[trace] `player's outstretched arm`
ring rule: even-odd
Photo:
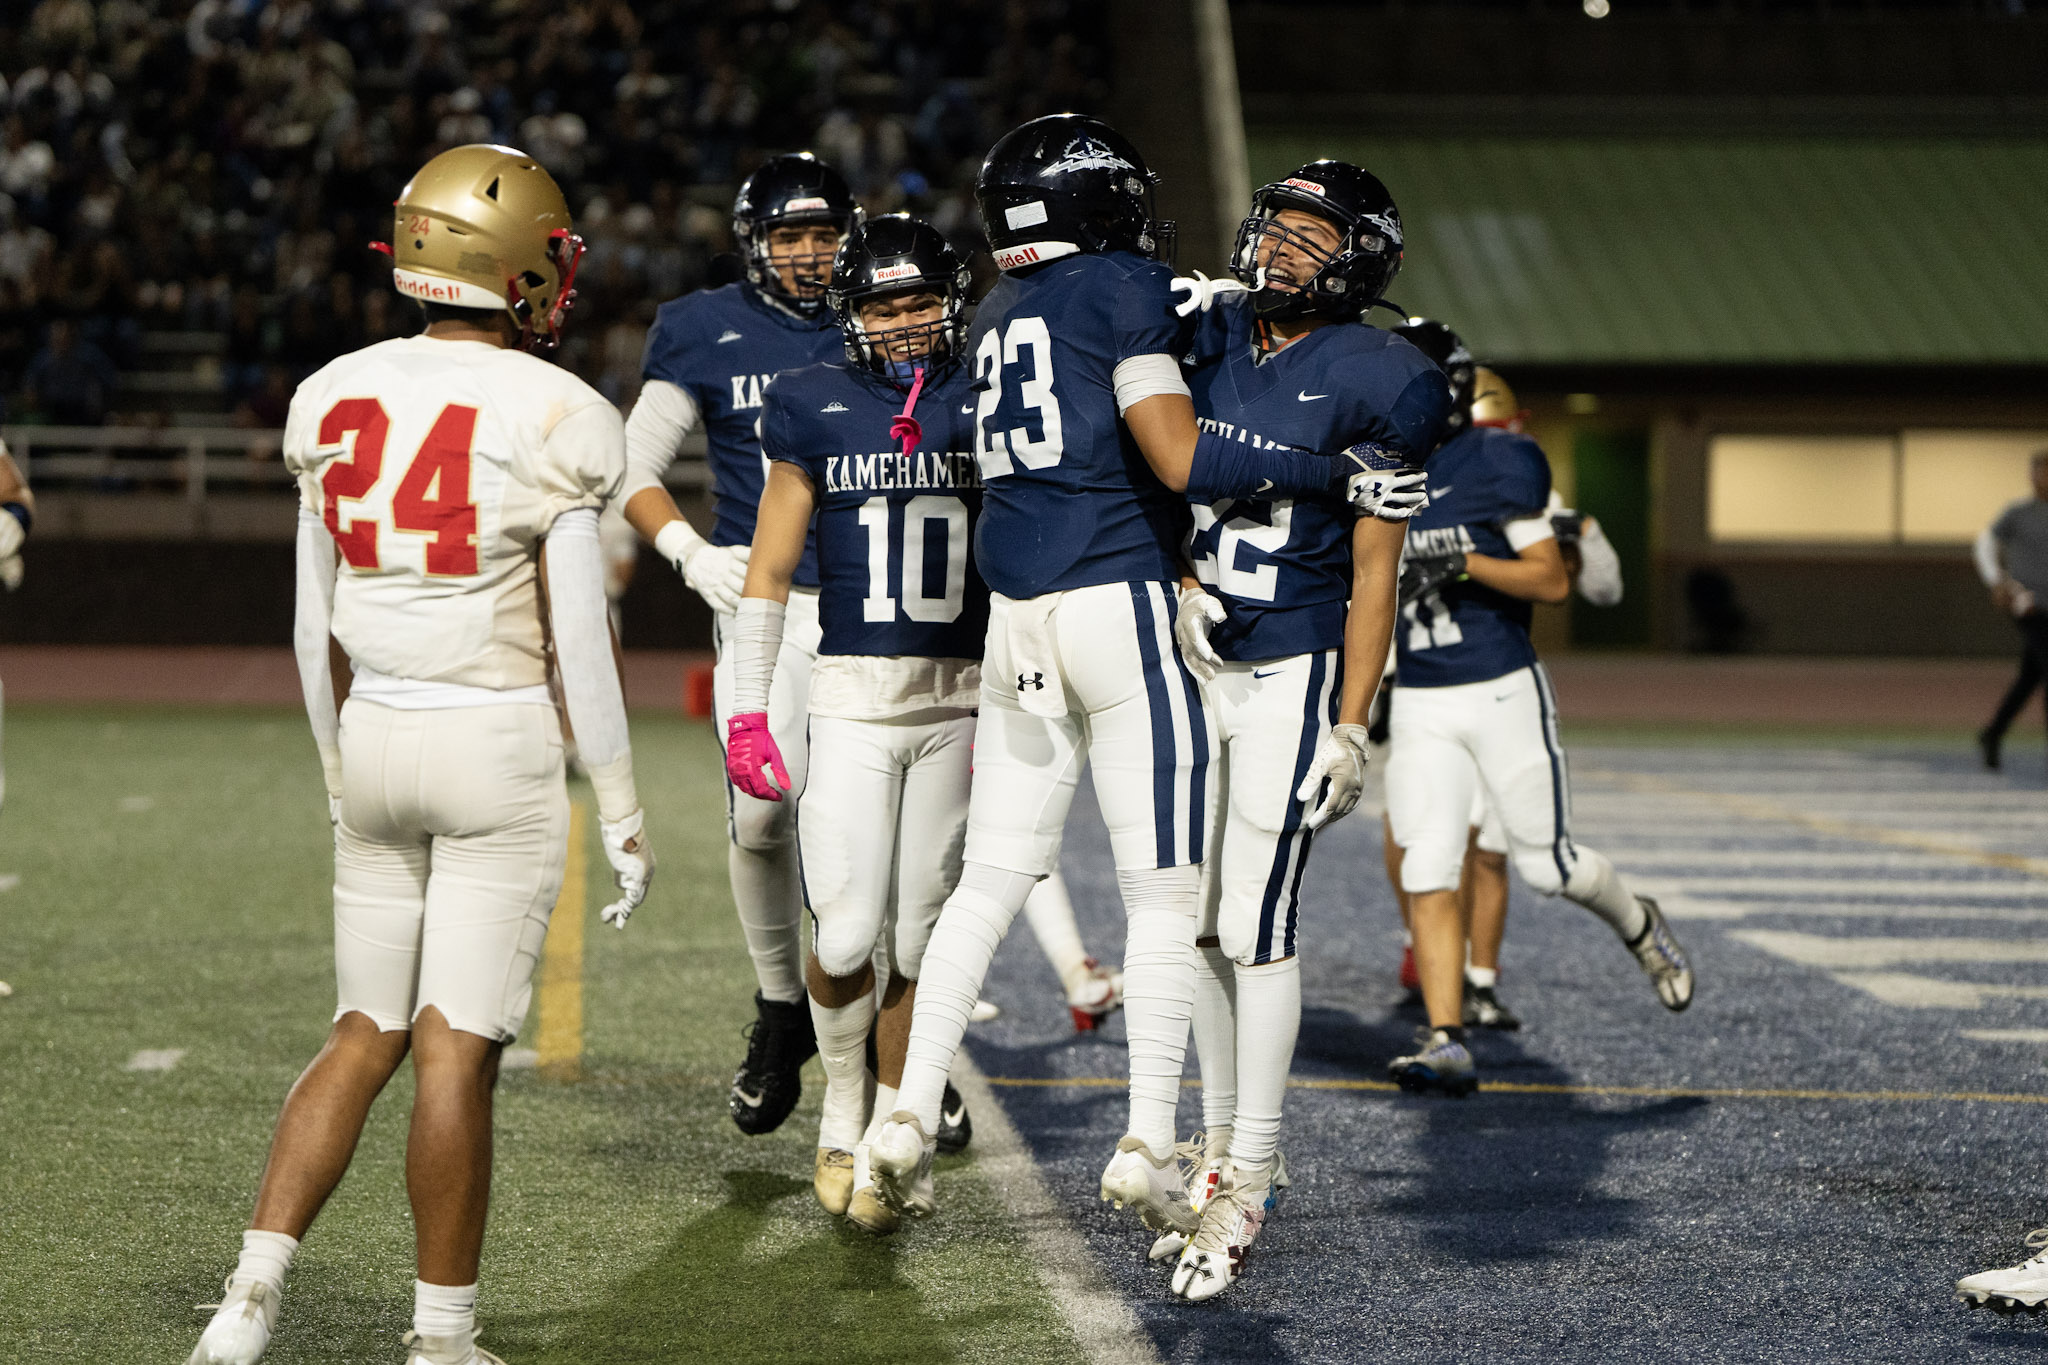
[[[1468,553],[1464,562],[1465,571],[1471,580],[1513,597],[1536,602],[1555,604],[1567,600],[1571,591],[1571,580],[1559,544],[1551,534],[1542,539],[1517,547],[1517,557],[1511,559]]]
[[[654,866],[635,785],[621,679],[611,636],[596,508],[580,507],[561,513],[548,532],[540,553],[550,622],[565,707],[597,799],[604,847],[622,897],[599,912],[604,921],[620,928],[646,897]]]
[[[784,614],[795,570],[801,560],[816,504],[815,488],[809,476],[795,463],[777,458],[771,462],[758,513],[752,554],[730,644],[734,664],[733,711],[727,723],[726,760],[728,777],[738,789],[758,799],[779,802],[791,788],[791,779],[768,724],[767,709],[783,632]]]
[[[1344,671],[1337,723],[1321,744],[1296,797],[1303,802],[1316,801],[1317,789],[1328,781],[1321,800],[1305,816],[1303,825],[1313,831],[1351,812],[1362,795],[1368,751],[1368,728],[1373,700],[1384,673],[1397,611],[1396,593],[1407,521],[1368,517],[1358,519],[1352,534],[1353,575],[1344,639]]]
[[[683,517],[662,480],[686,438],[699,422],[699,407],[689,391],[667,380],[647,379],[626,423],[626,473],[623,513],[628,522],[716,612],[730,613],[736,609],[745,572],[747,547],[712,547]]]

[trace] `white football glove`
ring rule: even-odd
[[[1219,673],[1223,662],[1209,641],[1210,632],[1228,616],[1225,607],[1215,596],[1199,588],[1183,589],[1180,595],[1175,625],[1175,635],[1187,666],[1203,682],[1211,680]]]
[[[737,611],[745,582],[750,546],[714,546],[707,543],[699,547],[676,565],[687,585],[697,592],[715,611],[729,614]]]
[[[1296,799],[1305,803],[1315,799],[1319,787],[1327,778],[1329,790],[1320,803],[1306,814],[1302,827],[1313,832],[1345,816],[1355,808],[1362,794],[1368,760],[1367,727],[1354,724],[1337,724],[1322,741],[1307,773],[1296,793]]]
[[[24,563],[19,553],[0,558],[0,583],[9,593],[18,589],[24,579]]]
[[[1370,516],[1387,521],[1405,521],[1429,506],[1426,475],[1423,470],[1410,468],[1380,469],[1362,465],[1347,478],[1346,499],[1361,516]]]
[[[1172,290],[1188,294],[1187,300],[1176,305],[1176,315],[1185,317],[1198,311],[1206,313],[1219,295],[1232,292],[1243,292],[1246,286],[1234,280],[1210,279],[1197,269],[1191,276],[1174,278],[1171,282]]]
[[[632,912],[644,902],[653,876],[655,861],[644,833],[644,813],[637,810],[624,819],[616,822],[600,820],[600,829],[606,856],[613,869],[615,883],[621,892],[621,898],[600,910],[600,920],[622,930]]]

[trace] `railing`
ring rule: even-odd
[[[33,488],[115,500],[137,491],[178,488],[190,504],[204,505],[211,490],[246,492],[290,490],[294,481],[280,460],[283,431],[267,429],[182,427],[76,427],[17,425],[0,427],[0,433]],[[688,439],[665,481],[672,489],[695,492],[709,487],[705,440],[700,433]]]

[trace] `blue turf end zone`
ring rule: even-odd
[[[1575,748],[1575,833],[1664,901],[1695,960],[1700,994],[1688,1014],[1668,1015],[1611,932],[1581,908],[1515,891],[1500,991],[1527,1027],[1477,1039],[1483,1084],[1568,1088],[1565,1094],[1486,1089],[1464,1102],[1337,1087],[1291,1089],[1281,1141],[1294,1177],[1234,1289],[1206,1306],[1175,1302],[1136,1222],[1096,1201],[1096,1180],[1124,1126],[1119,1086],[1001,1086],[996,1090],[1104,1273],[1171,1361],[1954,1361],[2048,1352],[2048,1323],[2000,1318],[1953,1302],[1955,1277],[2023,1258],[2022,1234],[2048,1217],[2048,1103],[1947,1097],[1977,1093],[2048,1098],[2048,860],[2048,815],[2037,783],[1986,774],[1956,756],[1897,748]],[[1398,919],[1380,867],[1378,816],[1364,809],[1318,841],[1304,887],[1304,1024],[1294,1076],[1305,1083],[1379,1082],[1419,1017],[1397,1006]],[[995,1081],[1122,1076],[1121,1017],[1094,1038],[1072,1034],[1051,973],[1021,922],[1001,950],[987,992],[1005,1014],[969,1031],[973,1059]],[[1083,783],[1064,861],[1089,947],[1116,958],[1122,931],[1104,831]],[[1197,1090],[1183,1095],[1182,1136],[1200,1127]],[[1819,1097],[1682,1093],[1729,1090],[1827,1092]]]

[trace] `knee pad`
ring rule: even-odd
[[[835,977],[852,976],[872,960],[879,928],[879,916],[872,917],[849,907],[823,907],[823,914],[814,911],[813,950],[819,965],[826,974]]]
[[[760,854],[772,854],[788,846],[793,835],[794,795],[787,795],[782,802],[770,803],[734,792],[729,820],[729,839],[735,846],[745,851]]]
[[[1404,849],[1401,870],[1401,890],[1410,895],[1456,890],[1462,876],[1464,847],[1447,840],[1423,839]]]
[[[1514,866],[1525,882],[1541,895],[1556,895],[1567,889],[1567,875],[1560,870],[1558,859],[1550,846],[1516,849],[1513,855]],[[1566,868],[1572,868],[1572,864],[1567,861]],[[1574,876],[1579,875],[1574,867]]]

